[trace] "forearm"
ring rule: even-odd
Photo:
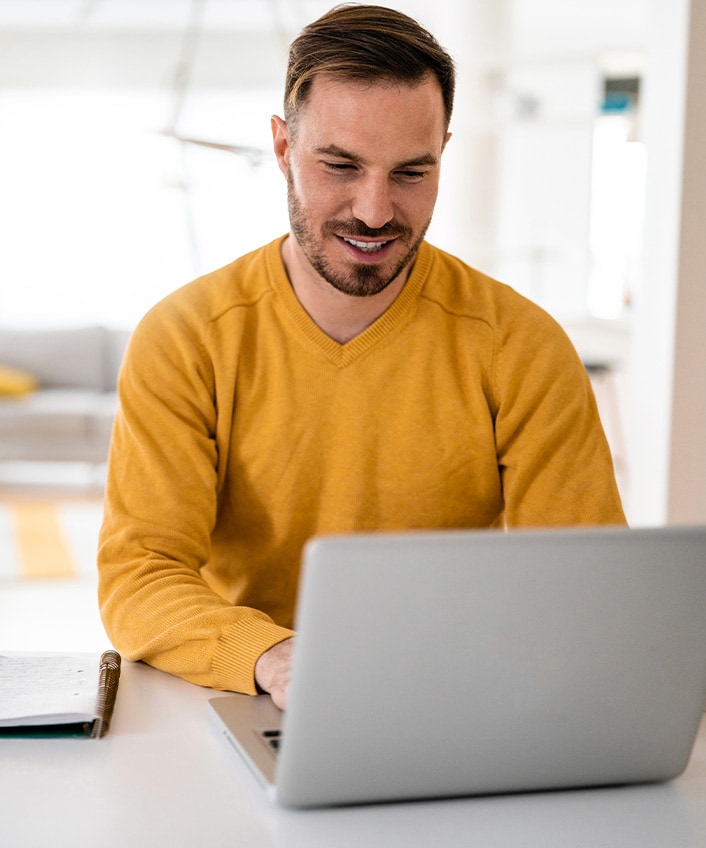
[[[292,635],[290,630],[277,626],[266,614],[250,608],[233,606],[207,586],[198,574],[173,562],[159,561],[144,552],[142,561],[126,559],[126,550],[117,550],[108,537],[101,546],[100,559],[99,601],[106,630],[113,643],[128,659],[143,660],[156,667],[201,685],[252,694],[256,692],[254,670],[257,659],[275,644]]]

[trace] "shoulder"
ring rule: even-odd
[[[127,371],[132,367],[143,373],[160,368],[173,372],[185,373],[195,368],[210,373],[214,367],[214,359],[222,360],[237,341],[248,316],[273,294],[277,276],[285,273],[280,258],[279,239],[243,256],[222,268],[198,278],[175,290],[152,307],[137,325],[130,340],[126,357]]]
[[[492,332],[500,348],[517,346],[523,351],[528,345],[553,343],[562,349],[574,349],[559,322],[539,305],[518,292],[509,285],[493,278],[445,251],[425,243],[419,251],[420,269],[426,276],[420,295],[446,312],[473,321],[484,323]]]
[[[509,285],[495,279],[466,263],[457,257],[431,245],[425,243],[420,250],[419,258],[427,277],[422,290],[422,297],[437,304],[444,310],[458,315],[483,321],[498,330],[522,322],[528,321],[551,325],[556,324],[555,320],[541,307],[518,292]]]
[[[241,257],[221,268],[200,277],[175,290],[155,305],[144,317],[141,323],[146,326],[174,322],[198,325],[204,330],[208,324],[228,316],[231,312],[252,307],[272,293],[274,286],[273,280],[278,273],[283,273],[279,256],[280,238]]]

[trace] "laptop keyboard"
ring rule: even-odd
[[[265,730],[261,732],[261,736],[269,748],[276,754],[279,750],[282,733],[281,730]]]

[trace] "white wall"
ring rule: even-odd
[[[688,45],[688,56],[681,193],[681,230],[679,240],[679,269],[676,311],[670,472],[669,480],[667,518],[670,523],[706,523],[706,157],[706,1],[692,0]]]
[[[654,23],[645,128],[649,149],[647,213],[642,297],[637,306],[633,355],[632,398],[629,438],[630,460],[633,471],[633,513],[637,524],[706,523],[706,252],[706,0],[675,0],[669,4],[653,0]]]

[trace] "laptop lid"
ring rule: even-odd
[[[313,806],[534,790],[672,779],[686,767],[706,698],[706,528],[603,528],[580,530],[410,532],[329,537],[313,540],[305,550],[297,614],[297,643],[287,712],[282,716],[266,697],[231,696],[210,701],[215,715],[239,751],[259,751],[274,782],[274,798],[287,806]],[[283,741],[276,756],[260,732],[282,718]],[[243,753],[254,768],[257,757]]]

